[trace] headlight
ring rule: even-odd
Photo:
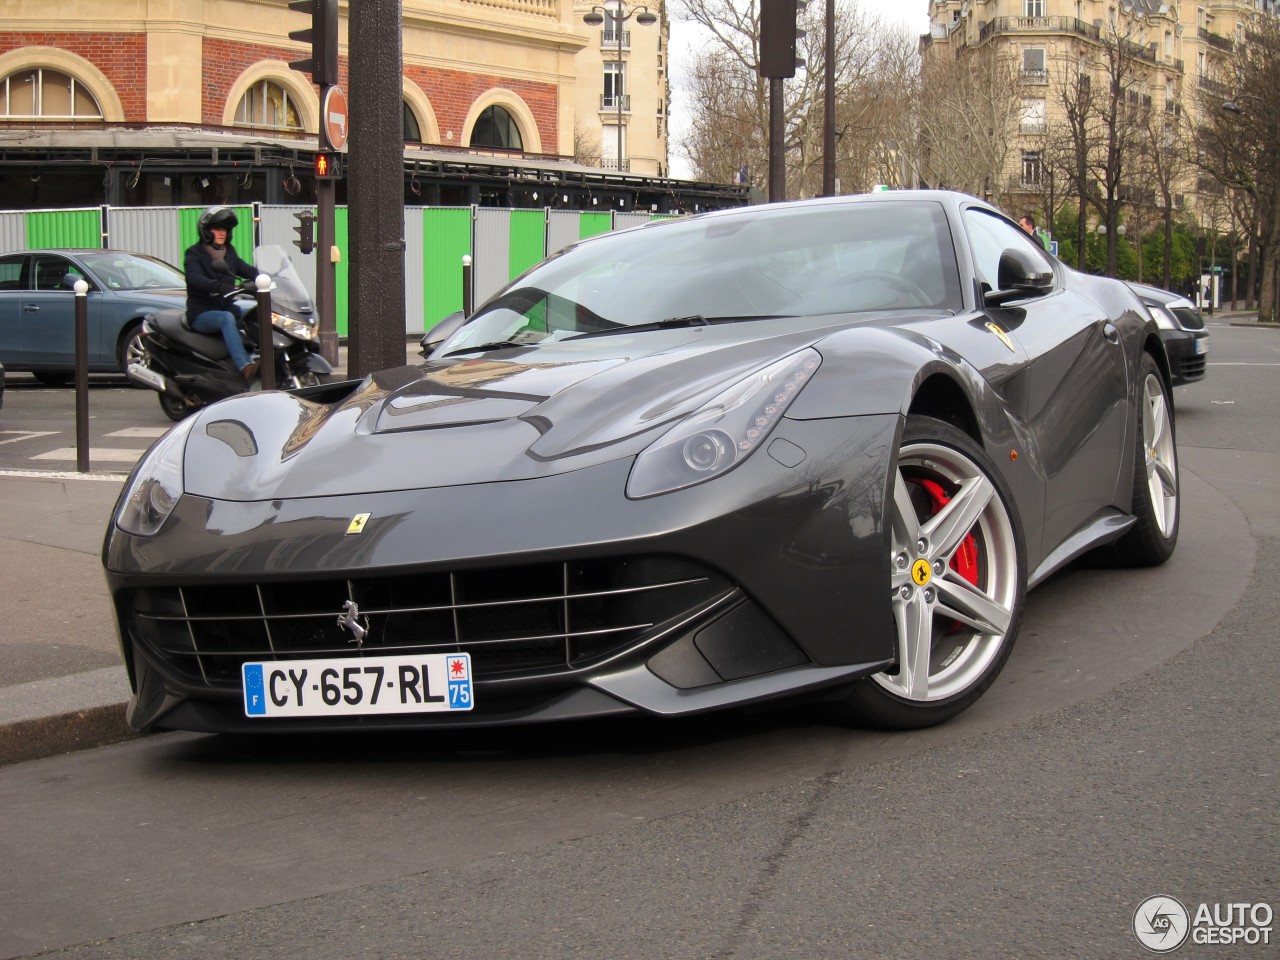
[[[281,314],[273,312],[272,317],[273,325],[285,333],[296,339],[309,341],[316,337],[316,326],[310,323]]]
[[[1159,328],[1167,330],[1178,330],[1180,327],[1176,320],[1172,315],[1165,307],[1158,305],[1150,305],[1148,309]]]
[[[634,500],[693,486],[723,474],[745,459],[760,445],[822,362],[818,352],[808,347],[746,377],[720,393],[696,413],[681,422],[639,454],[631,471],[625,494]]]
[[[197,418],[191,417],[176,426],[154,445],[135,470],[129,485],[120,500],[115,521],[118,527],[126,532],[140,536],[151,536],[157,533],[176,505],[184,490],[183,477],[183,458],[187,438]]]

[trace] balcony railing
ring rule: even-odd
[[[1025,120],[1020,123],[1019,129],[1022,134],[1044,134],[1047,128],[1045,120]]]
[[[615,170],[621,172],[630,172],[630,163],[629,159],[618,160],[613,158],[603,158],[601,161],[601,168],[607,170]]]
[[[1022,69],[1021,76],[1024,82],[1030,84],[1048,84],[1048,73],[1047,69]]]
[[[606,49],[617,50],[619,47],[619,40],[621,40],[621,48],[625,50],[630,49],[630,30],[624,30],[619,31],[607,29],[601,31],[601,47]]]
[[[600,111],[620,111],[626,113],[630,113],[630,99],[629,95],[623,94],[619,96],[607,94],[601,94]]]
[[[1234,43],[1231,39],[1217,35],[1213,33],[1204,27],[1200,27],[1198,31],[1199,38],[1211,46],[1228,53],[1234,52]]]
[[[979,44],[997,35],[1013,33],[1069,33],[1097,42],[1102,42],[1102,30],[1097,26],[1072,17],[1050,16],[1046,17],[999,17],[986,24],[979,33]],[[1119,47],[1132,57],[1152,63],[1158,62],[1154,51],[1132,41],[1116,38]]]
[[[1202,74],[1198,77],[1198,84],[1200,88],[1210,92],[1216,96],[1221,96],[1225,98],[1230,96],[1231,91],[1228,85],[1212,79],[1206,75]]]

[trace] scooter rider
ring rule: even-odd
[[[239,315],[237,307],[224,297],[237,286],[237,277],[252,281],[257,275],[257,269],[238,255],[231,243],[232,230],[239,223],[233,210],[226,206],[212,206],[205,210],[198,220],[199,241],[186,249],[184,261],[187,289],[187,317],[193,329],[206,334],[221,333],[233,361],[242,374],[246,383],[252,382],[259,366],[247,352],[237,326]]]

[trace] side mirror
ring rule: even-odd
[[[76,282],[82,279],[88,279],[74,273],[67,273],[62,277],[61,286],[70,290],[74,290]],[[90,283],[90,289],[93,290],[93,285]]]
[[[1054,273],[1048,266],[1032,257],[1029,253],[1010,247],[1002,253],[999,260],[997,282],[999,289],[986,293],[984,300],[989,305],[998,305],[1010,301],[1045,295],[1053,289]]]
[[[466,317],[463,311],[457,311],[442,319],[428,331],[423,336],[420,343],[420,351],[423,357],[428,357],[447,339],[465,323]]]

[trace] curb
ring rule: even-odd
[[[122,666],[103,668],[67,677],[39,680],[0,689],[0,766],[22,762],[123,741],[140,735],[126,724],[125,713],[129,691],[126,671]]]

